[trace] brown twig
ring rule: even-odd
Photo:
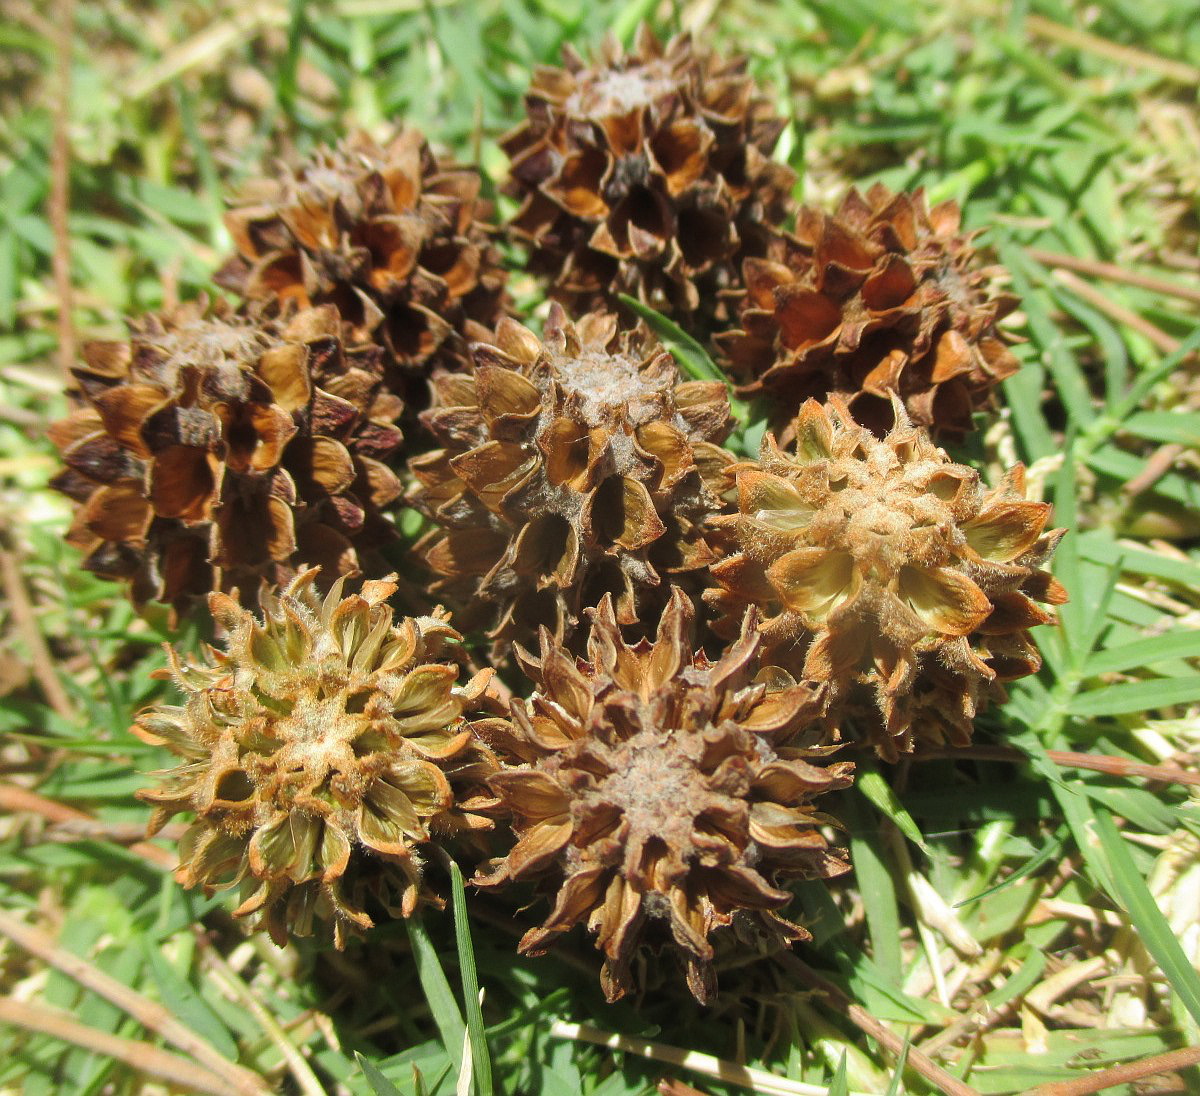
[[[123,1063],[140,1073],[190,1092],[227,1096],[230,1091],[229,1082],[184,1058],[147,1043],[116,1036],[85,1025],[58,1011],[33,1002],[0,998],[0,1022],[41,1033]]]
[[[1182,444],[1168,443],[1161,446],[1148,458],[1142,471],[1122,485],[1121,489],[1124,494],[1131,499],[1152,487],[1169,472],[1174,464],[1187,450]]]
[[[1119,265],[1036,248],[1027,248],[1027,255],[1047,266],[1062,268],[1081,274],[1149,290],[1164,295],[1200,304],[1200,287],[1181,285],[1168,279],[1131,270]]]
[[[45,962],[124,1011],[144,1027],[189,1054],[223,1080],[227,1091],[248,1096],[261,1096],[270,1091],[257,1075],[228,1060],[213,1047],[172,1016],[167,1009],[120,982],[84,959],[60,947],[50,936],[6,911],[0,911],[0,932],[26,951]]]
[[[1153,765],[1107,755],[1054,750],[1046,750],[1047,757],[1061,767],[1083,769],[1124,777],[1136,777],[1159,782],[1200,786],[1200,773],[1182,769],[1175,766]],[[930,748],[913,755],[914,760],[953,759],[965,758],[1026,763],[1029,757],[1016,748],[999,746],[970,745],[962,747]]]
[[[1067,1081],[1061,1081],[1040,1085],[1030,1091],[1026,1096],[1087,1096],[1115,1086],[1129,1083],[1143,1078],[1200,1065],[1200,1047],[1188,1047],[1106,1069]]]
[[[14,784],[0,783],[0,811],[15,813],[25,812],[35,814],[55,824],[79,821],[91,821],[90,816],[82,811]],[[129,850],[160,869],[172,870],[176,865],[176,857],[165,849],[145,841],[139,841],[129,846]]]
[[[1067,270],[1060,267],[1053,270],[1054,277],[1082,299],[1117,322],[1139,333],[1161,351],[1168,354],[1174,353],[1181,345],[1179,340],[1165,332],[1145,318],[1132,310],[1111,300],[1084,280]]]
[[[904,1051],[904,1041],[859,1005],[852,1002],[842,990],[794,955],[782,951],[776,958],[805,982],[823,994],[834,1009],[846,1015],[858,1028],[892,1053],[898,1056]],[[977,1091],[951,1075],[919,1049],[909,1045],[905,1063],[947,1096],[980,1096]]]
[[[65,378],[75,365],[75,340],[72,311],[73,307],[69,218],[70,204],[70,143],[71,77],[75,0],[58,0],[55,15],[55,92],[56,96],[50,170],[49,218],[54,236],[53,270],[58,306],[58,362]]]
[[[8,546],[6,536],[0,539],[0,579],[15,623],[28,650],[31,668],[47,702],[60,717],[72,722],[77,718],[73,705],[54,668],[54,660],[38,624],[35,609],[24,583],[15,553]]]

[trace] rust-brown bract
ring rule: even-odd
[[[529,639],[543,623],[561,640],[572,631],[583,608],[612,592],[621,624],[650,620],[665,600],[664,579],[698,573],[714,558],[701,529],[705,518],[721,506],[708,484],[732,458],[719,447],[731,427],[727,391],[720,382],[683,382],[671,357],[640,328],[618,334],[616,317],[594,312],[573,325],[555,305],[542,340],[511,320],[500,321],[494,345],[474,346],[475,376],[445,375],[435,382],[435,406],[423,418],[443,447],[411,462],[418,486],[409,499],[438,524],[419,547],[447,593],[489,612],[492,637]]]
[[[809,400],[796,420],[794,453],[783,452],[768,434],[758,460],[735,467],[740,513],[714,521],[734,533],[739,550],[711,568],[718,586],[705,597],[724,614],[724,634],[732,635],[747,604],[761,609],[769,656],[828,686],[835,716],[863,683],[873,691],[878,711],[867,710],[859,720],[883,757],[892,760],[916,741],[968,743],[977,710],[990,698],[1002,697],[1000,683],[1036,672],[1042,660],[1027,629],[1053,619],[1043,604],[1065,601],[1065,591],[1043,568],[1064,530],[1045,531],[1051,507],[1025,498],[1023,467],[1016,467],[997,488],[984,489],[975,470],[954,463],[895,405],[898,425],[880,441],[835,400],[828,408]]]
[[[852,189],[833,215],[810,207],[799,208],[794,234],[779,234],[767,259],[749,259],[745,265],[738,329],[716,336],[735,373],[747,381],[747,394],[766,394],[775,404],[776,422],[785,427],[806,398],[845,398],[859,422],[881,434],[894,423],[890,395],[899,394],[911,422],[950,438],[959,438],[972,428],[972,411],[986,404],[998,383],[1017,371],[1019,364],[995,324],[1016,305],[1016,299],[995,289],[1000,268],[983,266],[960,227],[959,208],[951,201],[928,210],[923,191],[894,194],[878,183],[863,195]]]
[[[395,622],[386,601],[396,590],[391,580],[364,583],[361,594],[341,597],[341,580],[322,601],[314,589],[315,570],[300,572],[278,598],[266,596],[261,620],[220,593],[209,599],[213,615],[230,635],[224,651],[212,650],[208,664],[184,663],[172,653],[170,676],[186,698],[183,707],[159,706],[142,713],[133,730],[146,741],[165,746],[182,760],[156,787],[139,794],[156,807],[148,829],[154,834],[177,811],[196,815],[180,840],[178,879],[186,886],[242,889],[238,916],[261,913],[261,923],[281,947],[291,935],[310,935],[316,921],[331,921],[335,943],[372,926],[372,911],[408,917],[421,901],[441,901],[424,884],[421,846],[492,825],[479,813],[493,802],[482,781],[497,768],[491,753],[479,743],[468,715],[487,705],[488,670],[460,687],[458,668],[447,660],[446,647],[461,640],[443,611]]]
[[[810,759],[826,751],[810,745],[810,733],[819,733],[820,691],[797,683],[779,670],[758,671],[760,638],[750,613],[740,636],[714,664],[692,648],[692,603],[676,588],[659,625],[655,642],[625,643],[609,596],[593,611],[586,663],[571,656],[543,628],[539,660],[524,659],[537,687],[529,701],[513,703],[514,734],[502,743],[509,760],[522,763],[492,777],[489,783],[512,813],[519,842],[475,882],[484,888],[526,879],[540,881],[555,903],[548,919],[521,939],[520,951],[537,955],[576,924],[587,924],[605,958],[600,979],[610,1001],[636,989],[635,959],[644,945],[672,945],[683,963],[692,993],[704,1003],[715,993],[711,933],[732,924],[779,942],[807,938],[807,932],[776,914],[792,897],[778,885],[786,877],[829,877],[848,868],[824,836],[812,801],[823,792],[850,785],[852,764],[817,766]]]
[[[627,55],[613,38],[606,39],[596,63],[589,66],[567,46],[564,69],[538,67],[526,97],[527,119],[500,142],[512,159],[510,191],[524,202],[510,225],[515,234],[532,245],[531,269],[549,279],[552,294],[577,309],[611,303],[614,292],[631,293],[660,311],[711,319],[718,305],[718,291],[735,282],[742,258],[763,253],[767,228],[783,223],[793,172],[768,158],[784,126],[747,75],[744,60],[723,61],[682,34],[663,45],[644,26]]]
[[[458,367],[465,363],[466,338],[478,337],[498,320],[503,306],[504,274],[486,222],[491,210],[480,198],[480,176],[475,169],[437,160],[418,130],[402,129],[380,144],[363,132],[352,133],[332,149],[322,149],[300,166],[250,184],[226,219],[237,250],[216,277],[217,282],[251,300],[293,299],[303,306],[332,303],[339,307],[350,341],[374,341],[387,348],[391,361],[402,368],[428,370],[435,365]]]
[[[400,481],[385,463],[403,440],[395,425],[402,403],[384,384],[378,348],[344,346],[337,311],[331,306],[301,310],[271,305],[235,313],[221,301],[209,308],[203,299],[131,322],[128,342],[89,343],[84,349],[85,365],[75,370],[77,409],[49,432],[67,466],[53,484],[79,503],[68,540],[86,553],[84,567],[107,577],[129,580],[135,602],[157,599],[182,609],[211,590],[239,588],[245,605],[256,605],[260,589],[285,583],[302,564],[321,564],[328,579],[370,567],[370,555],[393,534],[382,514],[403,493]]]

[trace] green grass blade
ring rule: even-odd
[[[849,1087],[847,1073],[847,1055],[843,1052],[840,1062],[828,1090],[828,1096],[849,1096]]]
[[[1099,687],[1074,698],[1067,707],[1071,716],[1094,717],[1127,714],[1200,701],[1200,675],[1190,678],[1164,678]]]
[[[1089,676],[1104,673],[1125,672],[1149,666],[1162,661],[1200,658],[1200,630],[1161,635],[1094,652],[1085,664],[1085,671]]]
[[[448,1056],[458,1071],[462,1068],[463,1049],[466,1027],[463,1017],[424,923],[418,918],[408,918],[405,923],[418,976],[434,1021]]]
[[[864,905],[872,946],[872,955],[881,973],[897,987],[901,987],[903,972],[899,911],[893,880],[887,866],[886,852],[882,848],[874,814],[866,809],[860,800],[852,796],[845,799],[846,816],[845,821],[849,827],[852,862],[861,891],[872,896],[872,900]]]
[[[1000,882],[984,890],[953,905],[955,909],[964,907],[1003,890],[1024,878],[1037,872],[1042,866],[1059,856],[1065,841],[1065,830],[1061,830],[1050,838],[1043,847],[1022,865]]]
[[[906,1034],[894,1071],[885,1096],[899,1096],[901,1091],[902,1079],[911,1043],[911,1034]]]
[[[369,1085],[374,1096],[403,1096],[400,1090],[371,1062],[362,1053],[355,1051],[355,1057]]]
[[[1097,807],[1094,812],[1094,828],[1109,864],[1114,890],[1113,896],[1124,908],[1145,947],[1166,976],[1179,1000],[1195,1020],[1200,1024],[1200,976],[1191,964],[1133,862],[1121,836],[1107,811]]]
[[[881,811],[894,822],[906,838],[928,855],[929,850],[920,831],[911,815],[902,804],[894,791],[878,770],[863,770],[859,775],[854,786]]]
[[[457,864],[450,863],[455,932],[465,1004],[468,1037],[470,1041],[475,1089],[477,1096],[493,1096],[493,1082],[491,1064],[479,993],[479,985],[466,906],[465,889],[462,873]]]
[[[702,345],[673,321],[635,298],[625,294],[619,294],[618,299],[628,308],[644,320],[675,358],[681,369],[694,380],[719,381],[729,385],[729,379],[722,372]]]

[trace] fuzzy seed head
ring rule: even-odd
[[[715,336],[748,395],[764,395],[774,407],[775,423],[786,443],[791,420],[805,399],[842,398],[858,420],[881,436],[897,422],[892,411],[892,395],[900,397],[908,420],[940,436],[959,439],[972,428],[971,412],[987,405],[996,386],[1020,367],[997,323],[1017,306],[1016,299],[998,289],[1003,270],[983,265],[961,227],[958,207],[949,201],[928,210],[923,191],[894,194],[878,183],[863,195],[853,189],[833,215],[805,206],[798,211],[795,234],[777,233],[767,257],[746,260],[737,328]]]
[[[742,258],[763,253],[768,229],[782,223],[794,174],[769,156],[784,126],[745,72],[745,60],[721,60],[681,34],[663,45],[644,26],[628,54],[611,38],[591,66],[567,48],[564,69],[538,68],[526,98],[527,120],[500,140],[512,160],[509,192],[523,202],[510,226],[514,235],[532,246],[530,269],[550,279],[551,294],[577,311],[613,305],[616,292],[634,294],[660,311],[681,313],[704,323],[720,311],[719,291],[734,282]]]
[[[711,568],[718,586],[705,596],[723,615],[722,631],[730,635],[747,604],[759,607],[771,658],[829,686],[833,713],[841,712],[865,686],[874,691],[878,714],[860,718],[883,757],[912,748],[913,740],[967,742],[979,707],[998,694],[999,683],[1037,671],[1041,661],[1027,629],[1053,619],[1040,604],[1064,601],[1064,589],[1043,569],[1063,531],[1045,531],[1050,505],[1025,499],[1023,469],[1016,467],[996,489],[984,489],[975,470],[954,463],[894,405],[899,424],[881,440],[856,422],[844,404],[807,402],[794,425],[794,452],[784,452],[768,434],[758,460],[735,467],[740,513],[713,522],[733,534],[738,550]]]
[[[474,615],[490,623],[492,637],[530,639],[542,623],[559,639],[571,635],[581,610],[611,592],[621,624],[633,625],[665,600],[664,577],[697,574],[713,559],[701,524],[721,503],[709,486],[732,459],[719,446],[730,429],[728,397],[721,383],[683,382],[669,355],[641,329],[618,334],[615,316],[594,312],[574,324],[554,305],[542,341],[513,321],[501,321],[493,345],[474,346],[475,377],[446,376],[435,380],[435,404],[423,420],[444,447],[411,462],[418,485],[409,499],[439,526],[419,545],[441,588],[460,603],[475,602]]]
[[[364,583],[361,593],[342,598],[341,580],[323,600],[315,591],[316,571],[302,571],[277,598],[267,596],[259,619],[222,593],[209,598],[213,616],[229,635],[224,651],[211,650],[208,664],[185,663],[172,653],[170,676],[186,697],[183,706],[159,706],[141,714],[133,730],[146,741],[165,746],[182,760],[158,787],[139,794],[156,807],[148,829],[156,833],[176,811],[196,816],[180,841],[179,881],[210,890],[239,886],[243,900],[236,915],[261,914],[261,924],[281,947],[291,935],[310,935],[315,920],[330,921],[339,948],[349,932],[366,930],[380,911],[408,917],[420,901],[439,901],[424,885],[421,845],[490,825],[476,811],[490,802],[481,782],[496,766],[467,714],[488,704],[486,671],[462,687],[446,649],[461,639],[443,611],[395,623],[386,602],[396,588],[390,580]]]
[[[543,628],[539,660],[524,659],[537,688],[529,702],[514,704],[514,735],[498,745],[512,764],[489,781],[513,817],[519,842],[475,882],[482,887],[533,879],[551,896],[554,908],[543,925],[525,934],[519,950],[537,955],[576,924],[587,924],[605,958],[600,979],[610,1001],[635,989],[638,980],[633,966],[644,946],[672,946],[685,968],[690,989],[704,1003],[715,993],[712,934],[731,925],[778,941],[808,938],[804,930],[777,916],[791,896],[777,886],[783,877],[828,877],[846,870],[845,862],[820,831],[825,819],[812,806],[816,796],[850,784],[852,765],[812,763],[828,750],[813,744],[821,693],[775,670],[757,674],[759,637],[751,614],[741,635],[715,664],[692,649],[692,603],[676,588],[654,639],[631,646],[624,641],[609,597],[594,611],[586,661],[570,657]]]

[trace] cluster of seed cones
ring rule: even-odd
[[[770,157],[784,124],[744,69],[679,36],[664,45],[644,29],[628,52],[607,41],[591,64],[569,51],[564,68],[536,72],[524,121],[502,139],[519,208],[509,225],[493,226],[478,172],[441,158],[411,129],[378,142],[362,133],[253,185],[227,215],[236,250],[215,279],[238,300],[198,301],[132,321],[128,340],[87,346],[69,416],[51,430],[65,464],[55,484],[78,504],[69,536],[92,572],[126,582],[133,599],[210,616],[219,640],[198,663],[172,655],[169,673],[185,702],[142,712],[135,731],[181,759],[143,799],[154,804],[152,832],[178,811],[192,819],[180,843],[180,882],[241,892],[237,915],[255,915],[279,945],[324,925],[336,941],[440,901],[439,865],[449,854],[474,863],[479,890],[531,885],[548,903],[519,950],[536,955],[579,924],[594,935],[610,1000],[636,989],[648,950],[673,950],[697,999],[714,994],[714,946],[776,946],[808,935],[783,916],[789,879],[836,877],[850,866],[836,843],[836,794],[853,780],[853,752],[867,747],[888,762],[931,745],[966,744],[978,712],[1041,662],[1030,632],[1065,595],[1045,568],[1060,534],[1016,467],[993,487],[937,445],[962,439],[1018,364],[997,324],[1015,306],[960,227],[957,208],[875,186],[829,212],[792,204],[793,172]],[[638,298],[711,346],[725,373],[688,377],[648,330],[622,311],[618,293]],[[513,316],[497,241],[507,232],[553,299],[540,336]],[[768,428],[758,454],[730,451],[732,391],[754,397]],[[396,518],[409,511],[424,527],[415,542],[400,536]]]

